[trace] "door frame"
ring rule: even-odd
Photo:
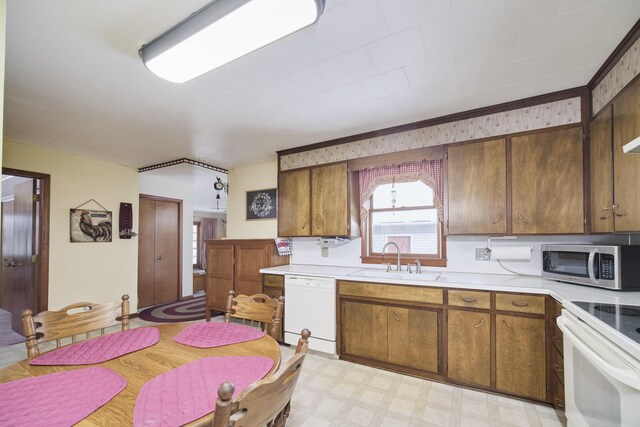
[[[48,310],[49,272],[49,242],[50,212],[50,186],[51,178],[49,174],[35,172],[3,167],[1,172],[4,174],[40,180],[40,196],[38,212],[39,220],[37,224],[39,237],[38,242],[39,252],[37,282],[37,302],[36,312],[40,312]]]
[[[182,301],[182,287],[183,289],[182,279],[183,267],[182,269],[183,257],[183,200],[165,197],[139,193],[139,200],[142,198],[150,200],[159,201],[170,202],[178,204],[178,286],[176,298],[176,301]]]

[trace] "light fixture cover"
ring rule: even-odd
[[[178,83],[183,83],[234,60],[316,22],[324,9],[325,0],[218,0],[210,3],[155,39],[139,48],[139,54],[146,67],[161,78]]]

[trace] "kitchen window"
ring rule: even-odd
[[[389,245],[383,255],[382,250],[385,244],[392,242],[399,246],[403,265],[412,264],[418,259],[424,266],[446,266],[445,249],[445,239],[443,235],[442,208],[442,159],[433,161],[409,162],[400,165],[382,166],[361,170],[359,179],[361,199],[362,261],[366,263],[395,263],[395,245]]]

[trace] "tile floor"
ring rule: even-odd
[[[363,426],[425,426],[480,427],[490,426],[527,427],[557,427],[566,426],[564,415],[549,407],[458,387],[442,384],[354,364],[311,351],[305,361],[300,381],[294,394],[288,427]],[[27,357],[24,343],[0,348],[0,369]],[[131,327],[149,326],[153,323],[134,319]],[[292,348],[282,347],[283,358],[287,358],[294,353]]]

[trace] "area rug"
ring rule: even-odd
[[[182,322],[200,320],[205,318],[205,297],[199,297],[184,301],[174,302],[159,305],[147,308],[138,313],[138,317],[143,320],[151,322],[171,323],[178,322]],[[224,314],[219,312],[212,312],[211,315],[213,317]]]

